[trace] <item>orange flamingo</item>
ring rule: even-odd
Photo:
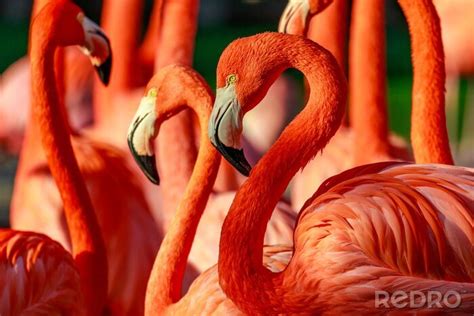
[[[429,291],[436,291],[442,296],[455,291],[459,300],[457,309],[453,310],[446,305],[440,307],[439,312],[468,312],[474,309],[474,263],[472,226],[474,222],[474,169],[441,165],[412,165],[404,163],[387,162],[361,166],[344,172],[325,181],[302,209],[294,233],[294,255],[284,271],[275,273],[262,266],[263,236],[274,207],[294,174],[322,149],[337,130],[343,118],[346,96],[345,78],[334,57],[319,45],[302,37],[278,33],[265,33],[233,41],[222,53],[217,69],[217,93],[209,127],[209,137],[218,150],[239,170],[249,172],[248,164],[235,142],[241,134],[240,126],[243,115],[257,105],[277,76],[289,66],[302,71],[310,83],[310,95],[306,107],[287,127],[273,146],[252,170],[248,179],[237,193],[222,228],[218,267],[220,285],[228,297],[246,314],[359,314],[365,312],[379,315],[398,310],[393,306],[377,309],[376,292],[415,291],[427,295]],[[433,308],[425,304],[412,309],[407,303],[398,312],[432,312]],[[401,1],[406,10],[419,9],[420,2]]]
[[[64,205],[65,217],[72,245],[72,256],[56,242],[44,235],[35,233],[10,230],[0,230],[0,278],[2,286],[0,290],[0,315],[36,314],[60,315],[98,315],[104,313],[107,297],[107,261],[104,242],[93,209],[92,204],[81,176],[72,148],[67,126],[61,113],[60,99],[53,70],[55,49],[59,46],[81,45],[89,54],[94,65],[102,68],[107,55],[107,40],[96,25],[85,17],[78,7],[64,1],[57,1],[50,5],[46,5],[36,18],[31,28],[32,32],[31,52],[32,77],[36,79],[32,87],[34,101],[32,115],[41,127],[39,131],[52,174],[57,183]],[[107,82],[109,74],[105,73],[102,79]]]
[[[162,236],[154,221],[138,181],[126,159],[125,153],[112,146],[73,133],[72,141],[77,160],[83,177],[91,195],[92,202],[95,208],[101,230],[106,243],[106,249],[109,262],[109,283],[108,302],[112,312],[133,315],[142,313],[147,280]],[[53,180],[51,172],[46,163],[39,138],[41,126],[41,122],[31,117],[27,128],[24,147],[21,155],[14,188],[11,211],[11,224],[13,228],[44,233],[56,240],[66,249],[71,249],[71,243],[64,220],[64,209],[58,188]],[[44,34],[58,33],[49,19],[42,19],[41,25]],[[108,42],[94,40],[90,45],[104,54],[109,52]],[[35,83],[51,73],[36,72],[32,78]],[[97,33],[102,32],[95,24],[91,24],[88,32]],[[36,59],[47,58],[42,55],[34,55],[42,52],[33,51],[30,57]],[[61,1],[59,7],[68,7],[73,4]],[[38,32],[32,34],[31,40],[38,40],[34,37],[43,33]],[[59,78],[62,69],[56,69]],[[105,65],[110,66],[109,58]],[[54,20],[58,17],[50,17]]]
[[[149,284],[168,282],[170,277],[163,277],[164,265],[170,269],[169,273],[180,280],[169,283],[181,288],[183,270],[189,254],[189,260],[200,272],[204,271],[217,263],[218,245],[217,239],[227,211],[234,197],[234,191],[221,194],[212,193],[208,187],[212,188],[220,161],[218,153],[214,150],[205,137],[213,98],[207,85],[197,73],[187,66],[170,65],[165,67],[156,74],[149,83],[136,115],[130,127],[128,140],[131,151],[145,174],[155,183],[159,183],[154,154],[151,145],[159,129],[165,121],[187,107],[194,110],[201,125],[200,149],[193,173],[167,232],[166,238],[163,242]],[[292,230],[296,214],[284,203],[279,203],[274,217],[270,223],[266,238],[266,242],[286,245],[292,243]],[[174,248],[186,251],[182,254],[175,253]],[[180,272],[173,272],[176,264],[180,266]],[[167,259],[171,260],[168,265],[164,263]],[[168,259],[174,255],[178,256],[173,259]],[[179,259],[179,264],[172,261]],[[155,290],[162,290],[161,285]],[[191,252],[191,244],[195,245]],[[156,294],[147,296],[153,298]],[[187,142],[194,143],[191,139]]]
[[[22,143],[24,137],[25,127],[29,113],[30,97],[30,83],[31,79],[30,74],[30,64],[27,55],[14,63],[3,73],[0,79],[0,116],[4,118],[0,127],[0,145],[11,154],[19,154]],[[92,77],[93,69],[87,57],[82,54],[75,48],[64,48],[65,89],[65,103],[68,110],[71,126],[76,129],[82,128],[91,124],[92,120],[92,113],[91,109],[92,95],[91,91],[92,85]],[[49,0],[35,0],[33,4],[32,19]],[[22,91],[21,95],[17,91]]]

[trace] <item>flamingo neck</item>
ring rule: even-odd
[[[139,56],[142,63],[146,72],[152,74],[154,65],[155,57],[157,50],[161,28],[163,9],[163,0],[155,0],[146,33],[143,41],[140,47]]]
[[[183,102],[180,104],[187,104],[196,111],[201,128],[200,147],[195,166],[183,197],[180,202],[163,241],[155,261],[148,284],[145,307],[145,315],[154,315],[180,300],[183,277],[188,257],[200,219],[206,205],[216,178],[220,160],[220,156],[210,143],[207,134],[207,128],[212,102],[209,91],[202,91]],[[205,111],[201,110],[203,105],[207,107]],[[186,85],[189,90],[190,85]]]
[[[426,0],[415,1],[405,0],[398,0],[408,22],[412,48],[413,78],[411,133],[411,139],[416,163],[432,163],[453,164],[446,125],[445,104],[445,76],[444,54],[441,36],[440,21],[432,1]]]
[[[333,54],[342,70],[346,68],[346,46],[347,28],[348,6],[347,0],[334,0],[332,4],[328,6],[328,8],[314,16],[310,19],[307,35],[308,38],[316,42],[328,50]]]
[[[251,315],[296,312],[298,306],[306,306],[303,302],[285,300],[284,296],[292,293],[291,282],[285,282],[285,272],[274,274],[263,267],[262,262],[264,233],[274,208],[294,174],[322,149],[338,129],[343,116],[346,97],[346,86],[344,76],[332,55],[318,45],[307,41],[303,42],[304,46],[295,44],[303,39],[291,37],[280,43],[273,43],[266,48],[265,54],[271,55],[273,50],[285,46],[285,50],[281,52],[289,62],[282,70],[291,67],[300,70],[307,77],[311,88],[308,103],[302,112],[291,122],[268,152],[255,166],[248,179],[237,193],[223,226],[221,235],[218,268],[221,286],[230,299],[244,312]],[[279,60],[272,59],[268,61],[278,67]],[[277,77],[270,73],[269,77]]]
[[[166,122],[162,126],[157,140],[158,156],[158,161],[160,165],[163,200],[163,207],[166,212],[173,212],[177,207],[180,197],[182,196],[192,172],[196,157],[196,147],[194,142],[189,140],[195,140],[194,123],[190,112],[186,110]],[[162,30],[159,37],[160,41],[155,60],[155,72],[168,64],[182,64],[190,67],[193,61],[195,37],[197,29],[198,0],[181,0],[179,1],[168,1],[163,5]],[[176,162],[176,157],[180,157],[180,161]]]
[[[355,163],[364,164],[372,162],[374,157],[387,156],[389,152],[388,139],[387,105],[386,94],[386,71],[385,34],[384,1],[374,0],[355,0],[353,3],[351,27],[349,46],[349,107],[350,123],[356,136],[354,145],[355,155]]]
[[[107,262],[104,245],[93,207],[72,149],[68,127],[62,115],[63,111],[58,93],[54,70],[54,53],[57,47],[51,44],[54,30],[44,30],[37,34],[33,31],[31,52],[32,100],[32,117],[39,128],[39,133],[51,172],[57,184],[63,203],[66,220],[71,239],[73,257],[81,277],[81,285],[86,305],[90,310],[91,315],[99,314],[105,305],[107,290]]]
[[[121,93],[129,91],[136,87],[141,74],[137,70],[139,64],[136,55],[138,47],[138,43],[141,27],[144,4],[144,0],[105,0],[103,4],[102,26],[109,37],[113,54],[113,71],[108,88],[104,86],[96,80],[94,103],[94,118],[97,124],[101,124],[110,118],[111,111],[111,107],[114,102],[113,97]],[[114,109],[114,111],[121,111],[121,109]]]

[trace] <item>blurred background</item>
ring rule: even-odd
[[[279,18],[287,2],[286,0],[201,0],[200,19],[194,66],[208,81],[212,88],[215,84],[215,69],[220,52],[235,38],[265,31],[276,31]],[[386,6],[388,96],[390,123],[393,132],[408,140],[410,124],[409,116],[410,112],[412,78],[408,29],[402,13],[395,0],[387,0]],[[473,105],[474,95],[472,79],[465,75],[453,85],[448,85],[447,103],[449,104],[448,113],[448,127],[457,163],[466,165],[474,163],[474,148],[472,131],[474,123]],[[29,20],[32,4],[32,0],[0,0],[0,72],[2,73],[13,63],[26,54]],[[10,156],[0,149],[0,227],[8,227],[8,210],[17,161],[17,157]],[[83,8],[87,15],[96,21],[100,22],[101,1],[78,1],[74,1]],[[296,91],[300,94],[294,107],[296,114],[303,101],[303,80],[301,75],[294,70],[287,73],[299,87]],[[152,6],[152,0],[146,0],[145,28]],[[459,15],[459,19],[466,19],[470,17]],[[474,28],[474,19],[470,18],[470,23]],[[474,58],[473,50],[470,58]]]

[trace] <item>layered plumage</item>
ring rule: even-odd
[[[64,249],[61,245],[45,235],[28,232],[17,232],[9,230],[0,230],[0,282],[2,286],[0,290],[0,315],[10,316],[23,314],[48,315],[85,315],[84,304],[80,286],[80,277],[71,254]]]

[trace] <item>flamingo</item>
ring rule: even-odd
[[[207,138],[207,127],[213,101],[213,97],[209,87],[202,77],[189,66],[179,65],[169,65],[164,67],[151,79],[129,130],[128,142],[132,152],[145,174],[154,182],[159,183],[158,173],[156,169],[154,154],[151,145],[165,121],[186,108],[191,109],[197,116],[200,126],[200,147],[195,166],[183,197],[179,204],[156,258],[153,270],[148,284],[146,300],[146,315],[154,315],[158,312],[173,314],[219,313],[236,310],[218,287],[216,267],[209,269],[197,278],[186,295],[180,299],[185,266],[195,235],[200,235],[199,231],[210,230],[217,234],[223,220],[226,207],[221,207],[218,211],[222,214],[210,214],[217,211],[206,206],[209,198],[214,199],[216,194],[210,194],[219,169],[220,157]],[[271,234],[267,235],[267,241],[276,240],[282,241],[284,236],[288,238],[286,242],[290,241],[287,228],[278,223],[293,218],[281,208],[275,216],[281,220],[271,222],[270,230]],[[281,270],[287,262],[288,247],[281,246],[278,252],[270,250],[265,260],[269,268]],[[202,243],[201,254],[205,257],[216,257],[217,243],[213,245]],[[216,223],[216,215],[220,219],[220,223]],[[229,204],[233,198],[226,198]],[[213,220],[210,223],[206,218]]]
[[[223,52],[217,65],[217,92],[209,126],[209,136],[213,145],[239,170],[249,173],[250,169],[236,141],[240,135],[242,117],[258,103],[278,75],[287,68],[295,68],[303,72],[310,84],[310,96],[305,108],[287,127],[273,146],[251,171],[249,177],[237,193],[222,227],[218,262],[219,282],[224,292],[243,313],[251,315],[276,314],[384,314],[392,312],[433,312],[433,307],[425,305],[412,308],[407,304],[398,310],[393,306],[376,308],[376,290],[389,293],[417,291],[426,297],[429,291],[437,291],[442,297],[454,290],[459,296],[459,305],[453,310],[443,304],[436,312],[472,312],[474,305],[474,261],[472,228],[474,221],[474,169],[437,164],[411,164],[399,162],[386,162],[360,166],[326,180],[301,210],[294,233],[294,253],[288,265],[282,272],[271,272],[262,265],[263,236],[274,206],[296,172],[324,147],[342,122],[346,98],[346,85],[344,76],[334,57],[319,45],[300,36],[277,33],[263,33],[234,41]],[[429,14],[420,10],[421,2],[401,1],[403,8],[413,14]]]
[[[175,212],[165,238],[160,248],[148,286],[147,302],[156,298],[159,294],[150,292],[157,291],[165,295],[164,283],[172,285],[180,294],[184,267],[188,257],[199,272],[204,271],[217,263],[218,244],[217,240],[226,213],[233,199],[235,193],[231,192],[216,194],[211,192],[219,166],[220,158],[207,139],[206,134],[213,98],[209,88],[204,79],[188,66],[180,65],[170,65],[161,69],[150,81],[129,130],[128,142],[132,153],[145,174],[155,183],[160,183],[155,162],[155,156],[150,145],[161,129],[162,124],[186,108],[192,109],[196,114],[201,127],[200,147],[193,173],[178,207]],[[292,230],[296,214],[284,203],[278,203],[275,215],[270,224],[266,238],[266,242],[286,245],[292,243]],[[170,274],[165,277],[164,270]],[[191,252],[191,244],[195,245]],[[173,251],[180,248],[179,252]]]
[[[107,261],[105,247],[89,195],[83,181],[72,149],[68,127],[61,115],[62,111],[53,69],[55,49],[61,46],[80,45],[90,55],[92,63],[101,69],[106,66],[107,55],[107,38],[93,22],[85,17],[78,7],[64,1],[56,1],[42,9],[32,25],[31,52],[32,77],[36,79],[32,87],[33,110],[31,114],[41,127],[39,131],[52,174],[57,183],[64,205],[65,216],[72,246],[72,255],[57,242],[42,234],[24,231],[0,229],[0,278],[2,286],[0,290],[0,315],[36,314],[60,315],[98,315],[104,313],[107,300]],[[104,83],[109,79],[106,71],[102,77]]]
[[[109,263],[109,284],[108,301],[112,313],[134,315],[142,313],[147,281],[162,235],[154,221],[138,180],[127,161],[126,153],[110,145],[95,141],[86,136],[73,133],[72,138],[73,147],[82,176],[89,190],[103,237],[106,243],[106,250]],[[64,208],[57,185],[53,180],[52,172],[46,163],[39,136],[42,123],[32,116],[27,128],[24,149],[21,155],[12,198],[11,219],[11,228],[44,233],[58,242],[66,249],[71,250],[72,245],[64,219]],[[46,34],[59,32],[53,23],[58,18],[52,15],[51,20],[45,18],[35,24]],[[103,54],[109,54],[110,49],[105,39],[100,42],[95,40],[89,44]],[[34,83],[51,74],[36,71],[32,77]],[[51,5],[54,9],[73,6],[70,2],[61,1]],[[40,51],[32,51],[31,58],[53,58]],[[88,23],[90,26],[88,32],[103,34],[98,25]],[[36,40],[35,36],[42,35],[35,31],[30,39]],[[110,66],[110,57],[104,65],[103,69],[107,70],[106,65]],[[62,70],[56,68],[58,77]]]
[[[11,154],[19,154],[24,136],[25,127],[29,113],[30,97],[30,64],[27,55],[14,63],[2,74],[0,81],[0,116],[4,118],[0,127],[0,143],[5,150]],[[75,48],[66,48],[64,53],[65,57],[65,103],[68,110],[71,126],[76,129],[80,129],[91,124],[92,120],[92,112],[90,106],[92,99],[91,89],[92,87],[92,77],[93,69],[87,57],[82,54]],[[33,2],[32,19],[49,0],[36,0]],[[17,93],[20,89],[21,94]]]
[[[103,19],[107,33],[111,35],[112,46],[117,58],[114,68],[114,75],[111,79],[110,88],[107,90],[97,87],[93,93],[93,69],[86,57],[81,54],[74,48],[65,48],[65,103],[68,110],[71,126],[77,130],[94,128],[97,138],[117,146],[127,147],[123,141],[129,121],[135,110],[130,104],[135,104],[141,95],[141,90],[136,90],[134,94],[135,98],[131,102],[127,99],[117,101],[118,105],[114,107],[104,100],[104,94],[118,95],[117,88],[132,89],[144,84],[148,70],[141,59],[134,57],[139,46],[136,42],[139,37],[143,7],[143,0],[130,0],[128,1],[105,1],[103,5]],[[28,57],[24,57],[9,67],[2,76],[0,91],[0,112],[6,118],[0,128],[0,142],[7,151],[13,154],[19,153],[24,135],[30,101],[29,85],[30,73]],[[32,19],[38,11],[48,0],[34,0]],[[121,123],[124,128],[122,134],[117,136],[118,133],[109,133],[111,129]],[[25,92],[20,95],[25,99],[19,100],[17,95],[18,88]],[[129,25],[124,29],[123,24]]]

